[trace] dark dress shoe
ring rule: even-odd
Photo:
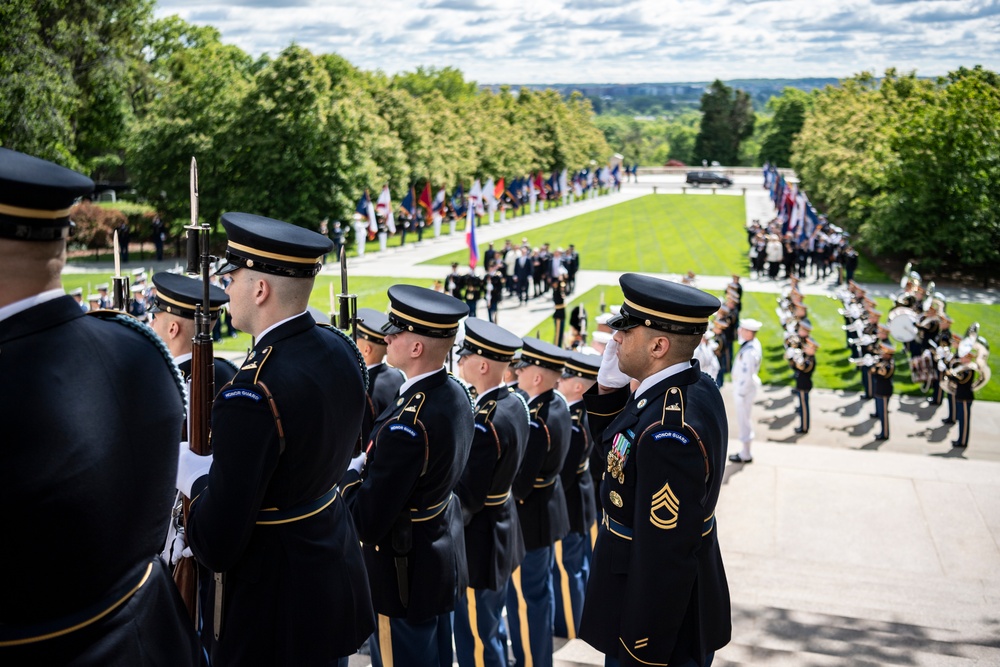
[[[869,417],[872,419],[878,419],[878,417],[877,413],[870,413]]]
[[[742,458],[738,452],[733,454],[729,455],[728,459],[732,462],[737,463],[750,463],[753,461],[752,457],[746,459]]]
[[[809,431],[798,427],[796,427],[793,431],[797,434],[807,434],[808,432]]]
[[[953,448],[959,448],[963,449],[966,448],[966,445],[961,444],[957,441],[952,441],[951,445],[952,445]]]
[[[875,437],[876,442],[877,441],[884,441],[888,439],[888,436],[880,434]]]
[[[956,421],[952,419],[941,419],[942,423],[948,425],[953,425],[957,422]]]

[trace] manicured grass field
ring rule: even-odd
[[[648,195],[525,233],[533,247],[548,242],[553,249],[574,244],[581,257],[581,269],[633,271],[652,273],[685,273],[690,270],[699,275],[730,275],[734,270],[748,275],[748,265],[744,198],[730,196],[671,195]],[[856,276],[858,282],[892,282],[873,264],[862,256]],[[468,263],[468,252],[463,250],[436,258],[427,263],[447,265],[453,262]],[[485,252],[486,244],[480,246],[480,256]],[[517,244],[521,238],[512,238]]]
[[[820,346],[817,355],[817,367],[813,377],[815,387],[828,389],[854,391],[861,391],[860,374],[855,365],[850,362],[845,333],[841,327],[844,321],[837,311],[842,305],[834,298],[812,296],[805,298],[813,328],[812,336]],[[764,361],[760,375],[762,383],[792,386],[794,375],[783,355],[783,333],[776,314],[777,294],[744,291],[741,317],[758,319],[765,324],[759,335],[764,351]],[[981,326],[980,335],[991,341],[1000,340],[1000,306],[969,304],[948,304],[948,314],[955,320],[955,332],[963,336],[969,324],[977,320]],[[599,305],[603,291],[606,305],[622,303],[622,292],[618,285],[608,285],[595,288],[572,300],[566,311],[581,302],[585,305],[591,322],[600,312]],[[920,395],[918,385],[909,382],[908,357],[900,344],[894,343],[897,349],[896,360],[895,392],[910,395]],[[996,353],[990,356],[991,382],[976,394],[976,400],[1000,401],[1000,359]],[[538,336],[551,342],[554,333],[552,321],[548,320],[538,327]],[[878,307],[885,315],[893,307],[889,299],[877,299]]]

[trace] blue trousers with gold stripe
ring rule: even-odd
[[[527,551],[521,565],[513,572],[507,595],[507,616],[511,643],[517,667],[525,667],[528,663],[535,667],[551,667],[553,662],[554,594],[552,574],[554,548],[549,546],[538,549]]]
[[[890,434],[889,429],[888,402],[890,397],[882,397],[876,396],[875,399],[876,419],[881,423],[881,432],[878,437],[888,438]]]
[[[457,658],[460,667],[507,667],[507,639],[502,624],[502,613],[507,595],[507,588],[503,587],[499,591],[468,589],[465,598],[457,600],[454,615],[454,635]]]
[[[959,433],[957,442],[959,447],[967,447],[969,438],[969,428],[971,413],[971,401],[955,400],[954,405],[955,416],[959,429]]]
[[[795,390],[798,395],[799,401],[800,425],[801,432],[808,432],[810,425],[809,392],[804,390]]]
[[[590,569],[590,536],[571,532],[562,540],[554,544],[553,584],[555,596],[554,636],[574,639],[581,620],[585,591]]]
[[[423,622],[416,623],[400,618],[392,618],[378,614],[378,627],[370,642],[372,667],[451,667],[453,663],[451,613],[446,613]]]

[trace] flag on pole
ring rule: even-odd
[[[356,209],[356,213],[368,219],[369,225],[368,223],[369,232],[374,233],[377,229],[377,225],[375,217],[375,212],[371,202],[368,190],[366,189],[359,200]]]
[[[497,201],[494,193],[495,187],[494,181],[491,176],[482,188],[482,197],[486,205],[486,209],[491,215],[497,208]]]
[[[460,216],[466,214],[466,202],[463,187],[460,183],[452,197],[452,206],[456,216]]]
[[[505,191],[505,178],[501,177],[494,188],[493,193],[493,197],[496,199],[500,199],[503,195]]]
[[[447,197],[445,188],[442,186],[437,193],[433,202],[432,206],[433,210],[440,213],[445,206]]]
[[[478,244],[476,238],[476,218],[474,205],[470,202],[468,209],[468,221],[466,237],[466,242],[469,249],[469,265],[473,270],[476,268],[479,258]]]
[[[414,203],[414,191],[411,186],[401,203],[401,209],[411,217],[415,216],[416,210]]]
[[[389,233],[393,234],[396,232],[390,194],[389,186],[385,185],[378,199],[376,207],[376,212],[385,217],[386,223]]]
[[[418,203],[419,205],[423,206],[426,211],[427,217],[429,219],[431,218],[433,210],[433,205],[431,192],[430,181],[428,180],[419,198]]]
[[[475,179],[468,195],[469,201],[469,209],[475,212],[476,215],[483,215],[483,190],[481,185],[479,179]]]

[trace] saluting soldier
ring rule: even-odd
[[[606,666],[670,665],[676,667],[709,665],[715,651],[729,642],[731,634],[730,598],[715,527],[715,510],[726,464],[727,414],[718,387],[691,358],[712,313],[720,307],[717,298],[694,288],[628,272],[619,279],[625,296],[620,316],[608,323],[618,331],[605,352],[596,389],[584,396],[594,440],[609,452],[599,498],[603,511],[579,636],[606,655]],[[638,389],[630,396],[629,379],[639,381]]]
[[[870,373],[872,390],[875,401],[876,411],[870,416],[880,422],[880,433],[874,438],[878,441],[886,440],[890,437],[889,420],[889,400],[893,394],[893,379],[895,368],[893,356],[896,348],[884,342],[879,344],[879,353],[880,357],[871,368]]]
[[[358,537],[344,502],[338,496],[337,482],[347,468],[361,428],[366,403],[364,362],[351,339],[333,327],[318,325],[306,308],[323,255],[333,248],[329,238],[291,224],[251,214],[229,212],[221,216],[229,241],[221,273],[233,278],[227,289],[234,326],[254,336],[254,346],[231,383],[218,393],[212,407],[212,456],[199,457],[182,442],[178,471],[178,486],[191,500],[186,536],[196,558],[216,573],[214,597],[206,630],[218,639],[211,661],[219,665],[257,664],[342,665],[372,631],[374,620]]]
[[[583,396],[596,382],[602,356],[575,352],[568,357],[558,388],[565,398],[571,417],[570,447],[561,473],[569,520],[569,533],[555,545],[553,576],[555,592],[555,637],[576,638],[582,614],[587,580],[589,576],[593,542],[596,538],[596,505],[593,479],[590,473],[591,455],[593,444]]]
[[[398,391],[406,378],[402,371],[385,363],[387,345],[382,329],[389,321],[385,314],[370,308],[360,308],[357,314],[359,322],[357,326],[358,346],[366,363],[369,381],[368,388],[368,410],[365,417],[363,430],[366,445],[373,424],[386,408],[393,404],[398,396]]]
[[[464,599],[456,600],[454,636],[458,662],[461,667],[480,665],[507,667],[506,633],[501,629],[503,609],[510,575],[524,557],[524,544],[511,490],[511,486],[527,444],[529,425],[527,404],[520,395],[504,384],[503,377],[521,343],[519,337],[491,323],[469,317],[465,322],[465,335],[458,361],[459,375],[477,391],[475,428],[468,462],[455,491],[461,504],[465,527],[465,542],[469,579]]]
[[[519,389],[526,392],[531,419],[528,445],[513,485],[526,553],[521,565],[512,575],[507,597],[507,616],[515,662],[520,667],[530,664],[539,667],[552,666],[554,619],[554,595],[552,573],[554,562],[554,544],[565,537],[569,530],[568,510],[560,475],[570,446],[571,418],[565,401],[555,388],[562,373],[568,353],[556,346],[534,338],[524,338],[519,371]]]
[[[795,433],[802,434],[808,433],[810,428],[810,420],[809,393],[812,388],[812,377],[816,364],[815,355],[819,344],[811,338],[805,338],[802,344],[802,354],[793,358],[796,387],[796,394],[799,400],[799,408],[800,424],[795,429]]]
[[[424,667],[452,665],[451,613],[468,583],[461,505],[451,497],[467,462],[474,431],[472,400],[463,385],[443,368],[466,309],[460,300],[428,289],[409,285],[395,285],[387,290],[391,308],[383,332],[387,345],[387,362],[404,372],[407,379],[400,387],[398,400],[377,418],[368,450],[355,458],[341,483],[363,546],[378,626],[371,645],[374,667]]]
[[[52,163],[0,147],[0,378],[0,417],[6,429],[0,453],[0,506],[5,507],[6,548],[0,549],[0,665],[96,665],[122,667],[201,664],[198,639],[165,563],[159,558],[173,500],[178,436],[184,416],[183,389],[167,350],[149,328],[122,314],[85,315],[77,301],[62,290],[60,275],[65,264],[71,206],[76,198],[90,194],[95,186],[89,178]],[[139,395],[146,400],[142,412],[127,407]]]

